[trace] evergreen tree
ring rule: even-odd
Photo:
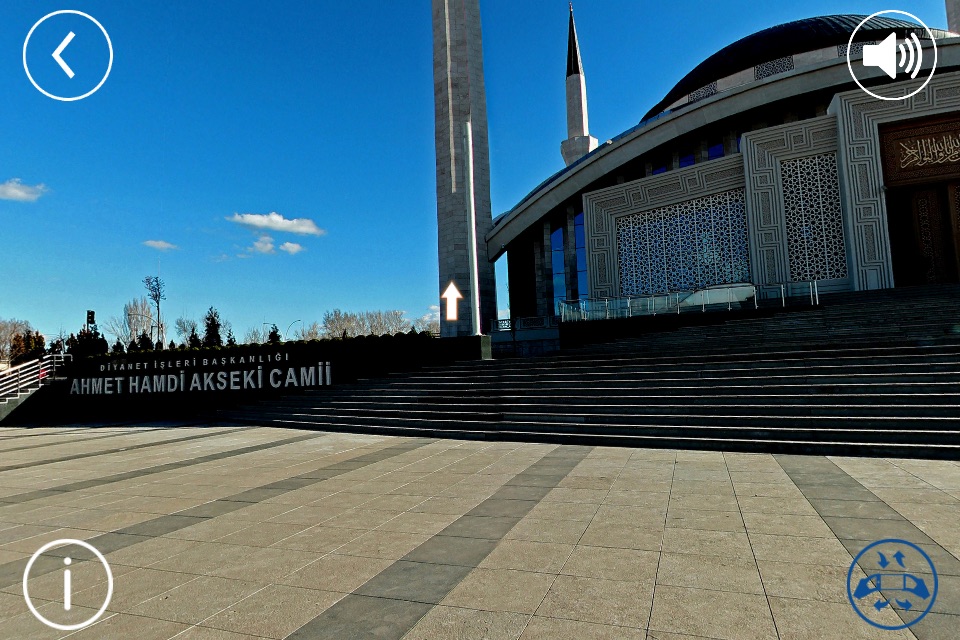
[[[134,353],[139,351],[139,347],[136,341],[137,340],[131,340],[130,344],[127,347],[127,352],[130,353]]]
[[[237,342],[231,328],[228,332],[226,345],[232,347],[237,346]]]
[[[219,313],[215,308],[211,306],[203,319],[205,331],[203,339],[203,347],[223,347],[223,342],[221,332],[222,322]]]
[[[137,339],[137,346],[140,351],[149,351],[154,348],[154,344],[150,336],[144,331]]]
[[[125,351],[124,347],[121,341],[118,339],[114,344],[112,348],[111,353],[116,355],[123,354]]]
[[[32,333],[27,331],[22,334],[15,335],[11,341],[10,350],[11,365],[15,365],[37,359],[41,358],[45,352],[46,347],[45,343],[45,339],[39,332],[35,331]]]
[[[168,349],[172,351],[177,349],[177,347],[176,343],[172,340],[171,340],[168,346]]]
[[[110,346],[105,337],[96,330],[91,330],[83,327],[75,337],[72,333],[67,342],[67,352],[73,355],[77,358],[105,355],[109,352]]]
[[[269,333],[267,342],[272,345],[276,345],[281,343],[282,341],[277,325],[273,324],[271,329]]]
[[[194,328],[188,338],[188,342],[187,346],[191,348],[201,348],[203,345],[202,341],[196,332],[195,328]]]

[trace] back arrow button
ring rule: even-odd
[[[71,31],[68,34],[52,54],[53,58],[67,75],[71,80],[75,75],[73,71],[61,57],[60,55],[75,37],[75,33]]]

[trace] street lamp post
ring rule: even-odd
[[[284,334],[284,339],[286,340],[290,339],[288,337],[289,331],[292,326],[297,323],[302,323],[302,320],[296,320],[291,323],[290,324]]]

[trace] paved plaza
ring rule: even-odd
[[[0,639],[61,639],[218,640],[352,638],[457,639],[682,639],[957,638],[960,630],[960,466],[957,462],[726,453],[401,438],[246,427],[161,426],[0,430]],[[939,575],[936,602],[924,619],[909,629],[884,631],[860,619],[847,599],[847,578],[853,557],[873,541],[885,538],[906,539],[928,553]],[[111,603],[96,624],[75,632],[44,627],[26,608],[22,582],[28,559],[45,544],[58,539],[84,540],[103,553],[115,578]],[[91,556],[73,553],[71,610],[64,611],[63,559],[54,551],[35,560],[29,576],[29,594],[39,613],[66,626],[90,618],[103,601],[108,587],[101,565]],[[896,613],[883,601],[871,619],[890,626],[902,624]],[[865,577],[874,560],[863,555],[854,577]]]

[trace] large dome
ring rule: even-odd
[[[809,51],[848,44],[851,35],[860,23],[866,19],[867,15],[835,15],[803,19],[768,28],[734,42],[706,59],[679,81],[663,99],[647,113],[644,119],[657,115],[679,99],[719,79],[773,60]],[[916,32],[918,37],[927,38],[926,31],[920,26],[912,22],[880,16],[873,19],[858,31],[854,40],[858,42],[883,40],[891,31],[896,31],[900,38],[912,32]],[[949,37],[951,33],[938,29],[931,29],[935,38]]]

